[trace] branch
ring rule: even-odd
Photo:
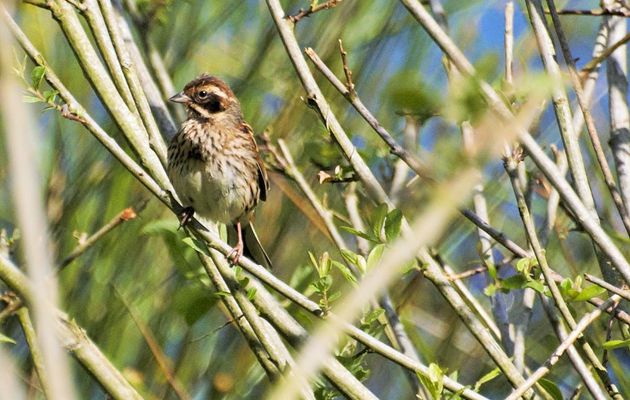
[[[586,273],[584,275],[585,279],[613,293],[618,295],[626,300],[630,301],[630,291],[626,289],[622,289],[612,285],[609,283],[590,274]]]
[[[67,255],[59,265],[59,272],[67,266],[73,261],[80,256],[100,239],[115,228],[123,223],[136,218],[137,214],[143,210],[147,202],[143,201],[137,208],[137,211],[130,207],[125,209],[118,214],[91,236],[86,239],[80,240],[78,245]]]
[[[583,10],[577,9],[562,9],[557,11],[557,15],[569,15],[592,16],[613,16],[630,17],[630,13],[622,9],[592,9],[588,10],[584,9]],[[544,12],[548,14],[553,12],[549,10]]]
[[[585,329],[602,314],[604,310],[612,307],[620,300],[619,296],[614,295],[595,310],[586,315],[578,322],[576,326],[542,366],[529,376],[525,384],[521,386],[516,390],[512,392],[505,400],[517,400],[531,387],[548,373],[552,367],[556,364],[564,353],[582,334]]]
[[[333,8],[344,0],[328,0],[321,4],[317,4],[319,0],[310,0],[311,2],[309,8],[305,9],[300,8],[297,14],[289,15],[284,18],[286,18],[295,24],[297,24],[302,18],[309,17],[313,14],[320,11],[329,9]]]

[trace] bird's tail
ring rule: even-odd
[[[242,229],[244,245],[244,255],[268,269],[272,271],[273,267],[271,261],[268,255],[261,244],[252,222]]]

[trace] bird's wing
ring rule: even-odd
[[[258,174],[258,182],[260,190],[260,200],[265,201],[267,197],[267,194],[270,188],[267,172],[263,162],[260,156],[259,150],[254,137],[253,130],[250,125],[243,121],[242,126],[242,130],[249,134],[251,141],[254,147],[257,166]]]

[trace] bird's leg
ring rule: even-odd
[[[178,218],[180,222],[178,229],[178,230],[182,228],[184,226],[193,218],[194,212],[195,212],[193,207],[189,206],[190,207],[186,207],[178,214]]]
[[[244,248],[244,244],[242,234],[241,222],[236,222],[235,226],[237,233],[238,240],[236,245],[227,257],[231,264],[234,265],[238,264],[239,259],[243,254]]]

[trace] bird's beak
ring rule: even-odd
[[[178,103],[187,103],[191,101],[191,98],[182,92],[181,92],[169,98],[169,102],[170,101]]]

